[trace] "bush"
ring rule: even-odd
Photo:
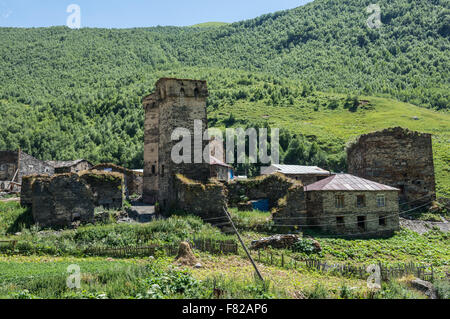
[[[312,254],[316,252],[315,247],[313,241],[309,239],[301,239],[293,245],[291,246],[291,250],[294,252],[304,253],[307,254]]]
[[[436,280],[434,283],[434,285],[437,291],[438,298],[441,299],[450,299],[450,281],[448,280],[443,279],[441,280]]]

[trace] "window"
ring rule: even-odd
[[[199,95],[199,89],[197,88],[195,88],[194,93],[194,97],[197,99]]]
[[[380,207],[385,207],[385,195],[377,195],[377,199],[376,197],[377,202],[377,206]]]
[[[161,176],[164,177],[165,170],[165,166],[163,164],[161,167]]]
[[[344,217],[336,217],[336,223],[338,228],[345,228],[345,224]]]
[[[386,216],[379,216],[379,226],[386,226]]]
[[[358,195],[357,197],[357,201],[356,206],[359,207],[365,207],[366,205],[365,199],[365,195]]]
[[[367,230],[366,229],[366,217],[364,216],[358,216],[357,219],[357,224],[359,229],[363,231]]]
[[[154,166],[153,164],[151,170],[152,174],[155,174],[156,172],[155,164]]]
[[[335,204],[336,208],[343,208],[344,206],[344,195],[336,195],[335,198]]]

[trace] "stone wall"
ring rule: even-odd
[[[94,171],[85,171],[77,174],[75,173],[61,174],[50,176],[45,175],[41,176],[34,175],[24,177],[24,188],[21,194],[21,203],[28,206],[31,204],[34,221],[38,224],[44,227],[65,227],[70,226],[73,222],[78,221],[85,223],[94,221],[94,208],[101,206],[108,208],[122,208],[123,188],[123,175],[118,173]]]
[[[97,207],[102,207],[106,209],[122,209],[124,197],[124,181],[123,174],[114,172],[95,171],[83,171],[78,174],[82,180],[84,180],[89,187],[94,197],[94,205]]]
[[[282,174],[276,173],[246,180],[236,180],[228,182],[226,185],[228,193],[228,204],[232,207],[236,207],[239,202],[241,202],[241,196],[246,196],[249,200],[264,199],[269,199],[269,208],[273,208],[277,206],[279,200],[287,195],[289,188],[296,184],[302,184],[286,177]]]
[[[74,221],[87,222],[93,222],[94,218],[94,208],[95,208],[93,195],[85,181],[81,180],[77,174],[64,174],[51,177],[41,177],[35,178],[32,187],[32,212],[35,223],[43,227],[63,227],[70,226]]]
[[[163,211],[166,211],[175,204],[176,196],[175,191],[175,174],[181,174],[190,179],[206,183],[210,176],[209,164],[203,160],[203,149],[208,154],[209,138],[202,139],[200,143],[194,143],[194,121],[200,121],[202,130],[198,132],[202,138],[207,126],[206,101],[208,93],[205,81],[163,78],[156,83],[156,89],[155,93],[145,98],[143,102],[146,112],[145,126],[144,161],[144,201],[150,204],[158,202]],[[172,159],[172,148],[180,141],[171,141],[172,134],[176,128],[188,129],[191,136],[191,146],[190,163],[175,163]],[[195,158],[195,154],[199,155],[199,158]]]
[[[100,164],[93,167],[92,166],[92,170],[98,170],[102,171],[109,168],[113,172],[122,173],[124,176],[124,183],[126,187],[125,192],[127,196],[137,195],[142,196],[143,192],[143,173],[134,171],[111,163],[103,163],[105,164]]]
[[[277,207],[273,209],[272,216],[273,221],[276,226],[288,225],[295,225],[305,224],[307,216],[307,211],[305,195],[304,189],[302,184],[298,183],[291,186],[288,190],[287,194],[283,198],[279,199]],[[292,226],[289,226],[288,229],[292,229]]]
[[[19,151],[0,151],[0,185],[5,185],[15,177],[14,182],[20,184],[22,181],[22,177],[26,175],[37,174],[54,174],[54,168],[43,161],[37,159],[23,152]],[[17,175],[15,175],[17,170]]]
[[[400,200],[403,202],[410,203],[412,207],[420,206],[436,199],[435,190],[435,178],[432,147],[432,138],[430,134],[409,131],[409,130],[398,127],[360,136],[358,140],[347,147],[348,161],[348,167],[349,173],[358,176],[384,184],[401,189]]]
[[[308,217],[307,221],[308,225],[316,225],[310,229],[319,230],[332,234],[347,235],[357,234],[363,236],[366,234],[369,236],[391,235],[394,231],[399,230],[399,218],[398,191],[381,191],[377,192],[369,191],[309,191],[307,194],[307,205]],[[385,207],[378,207],[377,200],[377,195],[385,195]],[[336,208],[336,196],[344,196],[344,204],[342,208]],[[365,196],[364,205],[360,206],[357,205],[357,196]],[[358,224],[358,216],[366,218],[362,229]],[[384,220],[383,225],[380,219]]]
[[[211,181],[205,184],[200,182],[194,181],[187,178],[180,174],[176,174],[176,179],[176,209],[177,209],[199,216],[204,219],[216,218],[225,216],[224,210],[227,206],[227,196],[226,189],[223,184]],[[209,222],[214,223],[223,223],[226,219],[217,220]]]

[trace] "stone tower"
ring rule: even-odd
[[[347,148],[348,173],[355,175],[400,189],[400,203],[406,203],[408,207],[426,206],[429,202],[436,199],[435,190],[435,177],[433,160],[432,141],[431,134],[420,133],[407,130],[400,127],[396,127],[360,136],[356,142]]]
[[[162,78],[156,82],[155,93],[143,98],[143,105],[145,109],[144,158],[144,180],[143,199],[145,203],[152,204],[158,203],[162,211],[166,211],[172,207],[176,199],[175,180],[175,174],[181,174],[190,179],[205,182],[209,179],[210,175],[209,163],[202,158],[202,162],[198,164],[198,157],[204,150],[209,153],[208,136],[199,143],[194,141],[194,121],[201,122],[202,134],[207,128],[206,100],[208,93],[206,81],[168,78]],[[173,161],[171,157],[172,149],[180,140],[172,141],[172,134],[177,127],[189,130],[191,137],[191,159],[190,163],[183,162],[178,164]]]

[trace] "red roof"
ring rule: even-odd
[[[378,183],[372,181],[348,174],[336,174],[312,184],[304,187],[305,191],[399,191],[399,189],[389,186]]]

